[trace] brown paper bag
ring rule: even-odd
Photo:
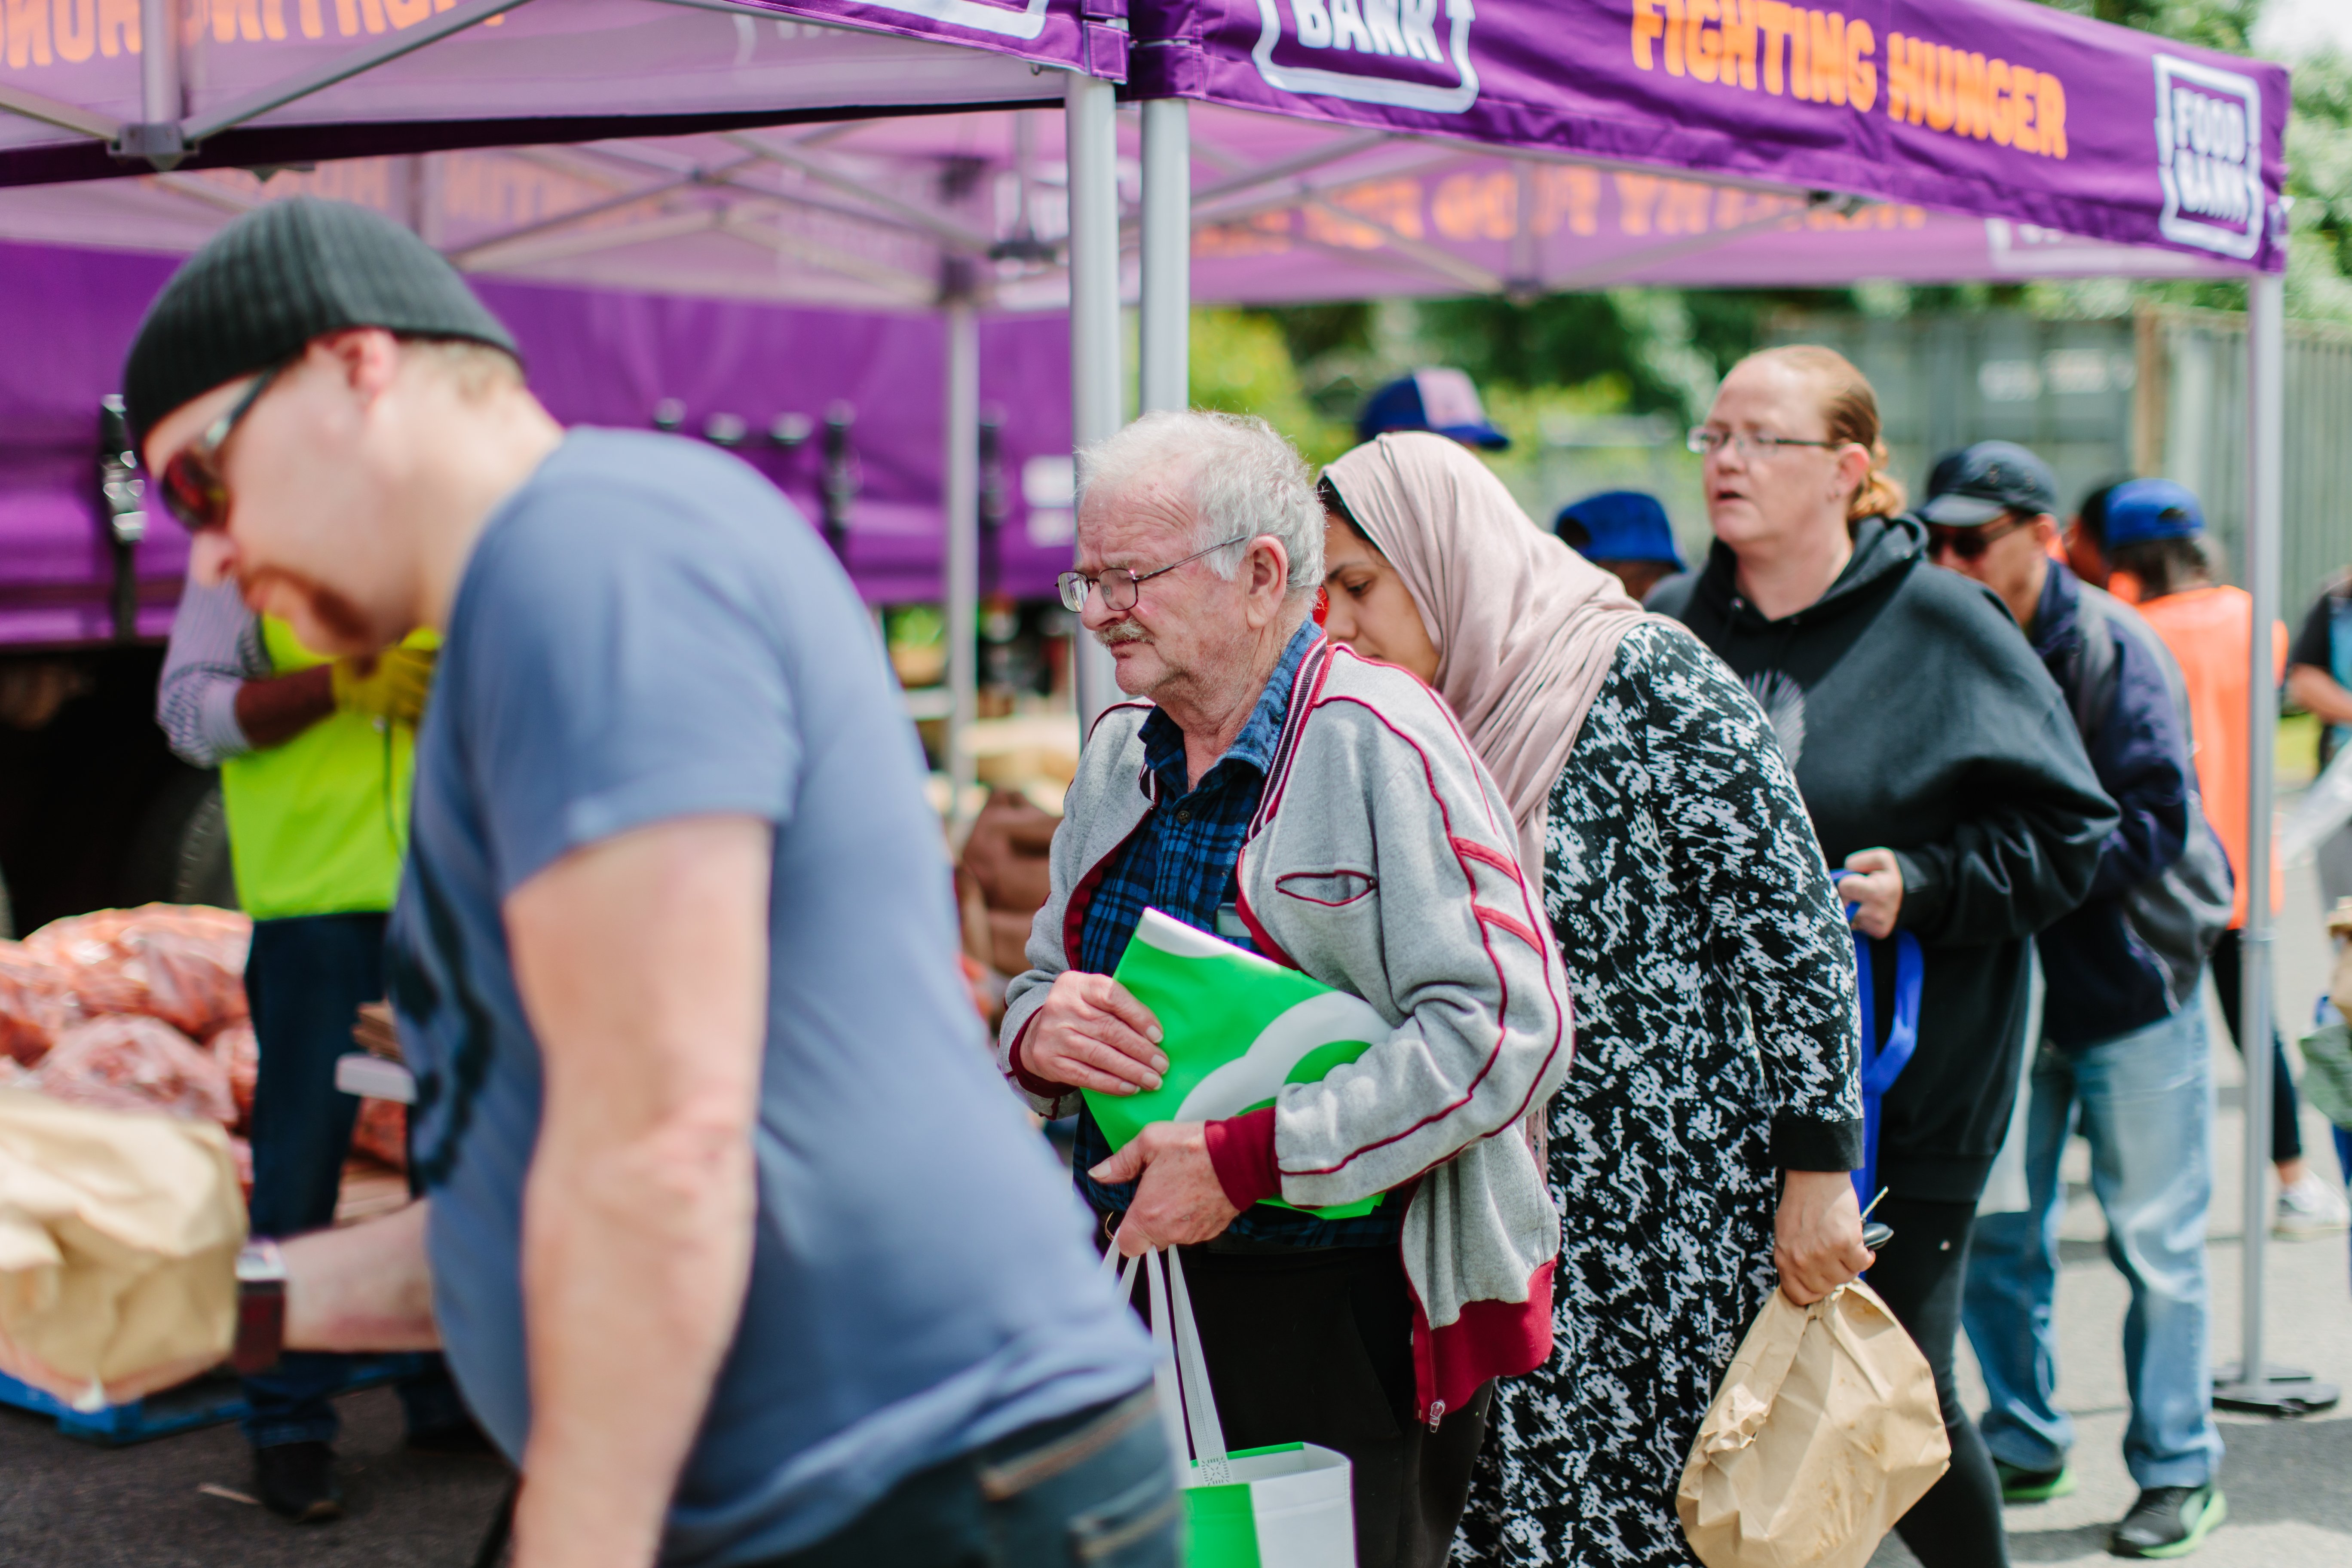
[[[1948,1468],[1949,1451],[1928,1363],[1878,1297],[1858,1281],[1806,1308],[1775,1289],[1742,1344],[1702,1426],[1678,1487],[1677,1510],[1686,1538],[1706,1568],[1863,1568],[1888,1531]]]
[[[21,1089],[0,1089],[0,1370],[86,1410],[173,1384],[220,1363],[232,1346],[236,1310],[235,1259],[246,1236],[246,1217],[226,1132],[216,1123],[72,1105]]]

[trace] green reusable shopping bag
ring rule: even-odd
[[[1130,1297],[1139,1266],[1148,1278],[1158,1397],[1186,1504],[1184,1568],[1356,1568],[1350,1460],[1334,1450],[1302,1442],[1227,1452],[1177,1251],[1168,1250],[1129,1260],[1118,1277],[1121,1297]],[[1107,1272],[1119,1260],[1115,1248],[1103,1259]]]
[[[1159,1089],[1123,1097],[1083,1090],[1093,1117],[1115,1152],[1151,1121],[1222,1120],[1271,1104],[1285,1083],[1318,1081],[1336,1067],[1353,1061],[1391,1032],[1382,1017],[1365,1002],[1185,924],[1157,910],[1146,909],[1113,976],[1160,1022],[1169,1068]],[[1353,1217],[1379,1207],[1384,1194],[1310,1212],[1322,1218]]]

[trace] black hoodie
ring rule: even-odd
[[[1985,587],[1926,562],[1924,526],[1909,516],[1860,521],[1851,562],[1818,603],[1771,622],[1737,593],[1734,556],[1718,542],[1702,572],[1661,585],[1649,607],[1681,619],[1738,673],[1774,723],[1828,858],[1840,867],[1853,851],[1882,847],[1896,851],[1905,888],[1897,925],[1918,938],[1926,957],[1918,1050],[1884,1100],[1878,1179],[1898,1194],[1917,1199],[1974,1202],[2006,1131],[2017,1083],[2027,1000],[2027,940],[2083,902],[2117,814],[2098,784],[2061,692],[2001,603]],[[1884,1040],[1895,967],[1892,942],[1873,952]]]

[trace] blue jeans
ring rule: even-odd
[[[260,1057],[250,1127],[255,1180],[248,1213],[255,1236],[288,1237],[331,1225],[359,1101],[333,1087],[335,1061],[356,1048],[352,1037],[357,1007],[384,996],[383,952],[385,916],[359,913],[257,921],[245,978]],[[331,1397],[351,1377],[352,1357],[295,1352],[265,1373],[243,1380],[248,1411],[242,1427],[254,1447],[335,1439],[340,1423]],[[466,1413],[438,1356],[428,1356],[420,1372],[399,1385],[411,1432],[453,1426]]]
[[[2207,1269],[2203,1245],[2211,1191],[2213,1096],[2202,1005],[2192,1005],[2152,1026],[2090,1046],[2061,1049],[2044,1044],[2032,1067],[2027,1134],[2028,1211],[1980,1216],[1974,1226],[1962,1320],[1988,1384],[1990,1405],[1980,1428],[1996,1458],[2023,1468],[2047,1471],[2063,1464],[2075,1436],[2071,1417],[2054,1404],[2057,1373],[2053,1316],[2063,1198],[2059,1165],[2069,1135],[2078,1125],[2092,1148],[2092,1185],[2107,1219],[2109,1257],[2130,1285],[2123,1346],[2132,1414],[2124,1442],[2126,1465],[2139,1487],[2204,1485],[2214,1478],[2223,1447],[2210,1415]]]
[[[1152,1391],[1148,1387],[1136,1395],[1017,1431],[980,1449],[908,1478],[842,1530],[809,1548],[762,1563],[758,1568],[1178,1568],[1182,1502]]]

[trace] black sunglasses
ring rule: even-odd
[[[162,495],[168,510],[192,533],[224,526],[232,502],[221,467],[221,448],[285,365],[279,364],[263,372],[231,407],[170,458],[160,476]]]
[[[1927,524],[1929,556],[1948,551],[1960,560],[1971,562],[1981,558],[1994,542],[2031,526],[2036,519],[2011,512],[2005,522],[1969,527],[1933,524]]]

